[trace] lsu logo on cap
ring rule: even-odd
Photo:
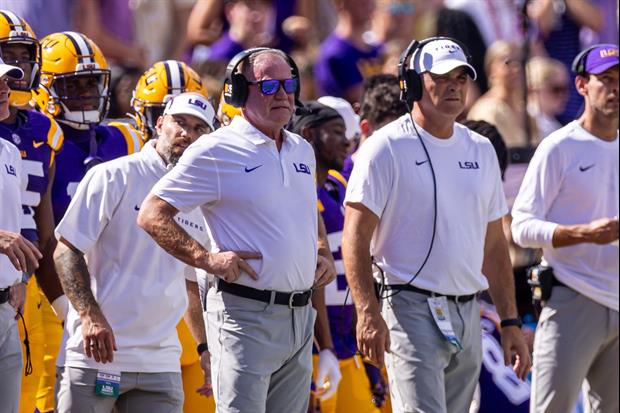
[[[203,110],[207,110],[207,104],[201,100],[196,98],[189,98],[188,100],[188,104],[196,106],[202,109]]]
[[[605,57],[610,57],[619,56],[619,49],[617,48],[612,48],[608,49],[604,49],[600,50],[600,57],[604,58]]]

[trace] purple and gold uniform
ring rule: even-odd
[[[325,296],[330,328],[334,345],[334,350],[339,360],[342,379],[339,384],[337,393],[333,397],[320,401],[321,413],[338,412],[356,412],[363,413],[380,411],[373,405],[369,381],[361,358],[356,354],[357,350],[354,327],[354,307],[350,300],[345,303],[347,286],[341,254],[341,244],[344,221],[344,210],[343,203],[346,191],[347,180],[338,172],[330,170],[325,185],[317,189],[318,199],[318,207],[325,224],[329,243],[335,262],[336,270],[338,274],[336,279],[325,287]]]
[[[94,163],[107,161],[139,151],[143,144],[140,135],[131,125],[126,123],[115,122],[108,125],[99,125],[94,128],[95,140],[91,139],[91,130],[76,129],[68,126],[62,125],[65,136],[64,149],[58,154],[55,180],[52,189],[52,199],[55,223],[59,222],[63,216],[79,183],[87,171],[88,157],[95,159]]]

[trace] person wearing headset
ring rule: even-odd
[[[221,128],[188,148],[175,168],[154,186],[141,208],[137,222],[168,252],[187,263],[216,276],[216,283],[207,293],[206,316],[208,350],[211,354],[212,382],[217,411],[266,412],[306,412],[311,382],[313,331],[315,312],[311,305],[312,290],[330,282],[337,276],[317,209],[314,150],[303,138],[284,129],[295,111],[295,101],[299,99],[299,75],[295,63],[288,55],[276,49],[258,48],[247,50],[235,56],[228,65],[224,93],[225,101],[241,108],[242,115],[234,117],[230,125]],[[189,239],[176,222],[175,214],[201,207],[210,231],[211,252]]]
[[[421,42],[413,41],[402,56],[399,71],[402,96],[412,111],[380,129],[360,149],[349,182],[345,199],[345,219],[342,250],[346,273],[357,312],[357,338],[360,351],[379,367],[386,362],[394,411],[464,412],[468,410],[476,387],[482,359],[479,303],[476,299],[480,291],[488,289],[502,319],[501,335],[505,364],[513,361],[516,374],[524,380],[530,366],[530,354],[521,333],[517,312],[511,266],[500,220],[507,212],[497,158],[490,141],[454,122],[465,106],[468,84],[477,76],[461,44],[449,38],[431,38]],[[373,284],[373,259],[375,264],[376,290]]]
[[[549,291],[543,293],[543,305],[534,342],[534,362],[531,403],[531,412],[567,412],[575,405],[580,389],[584,389],[585,402],[593,412],[611,412],[619,410],[618,383],[619,303],[618,288],[619,264],[618,236],[619,232],[618,215],[619,148],[618,131],[619,108],[618,104],[619,50],[615,44],[599,44],[585,50],[574,59],[573,70],[576,74],[575,87],[585,101],[585,108],[581,117],[543,139],[530,163],[513,207],[512,233],[516,243],[524,247],[542,248],[545,271],[539,274],[547,274]]]

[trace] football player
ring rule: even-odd
[[[110,74],[105,58],[96,44],[84,35],[76,32],[52,33],[41,40],[41,69],[40,84],[34,95],[39,110],[57,120],[65,136],[62,150],[56,157],[56,170],[51,194],[54,222],[58,223],[64,214],[79,183],[88,169],[99,163],[139,151],[143,143],[139,133],[128,124],[120,123],[101,125],[109,103],[109,93],[108,89]],[[45,316],[51,312],[43,310],[43,322],[46,338],[45,371],[41,379],[37,404],[40,412],[53,411],[54,403],[55,362],[59,347],[62,330],[59,319]]]
[[[133,118],[145,141],[157,136],[155,130],[157,119],[162,115],[167,102],[173,97],[181,93],[190,92],[196,92],[208,98],[208,93],[199,76],[194,70],[181,61],[173,60],[159,61],[143,73],[135,87],[131,104],[134,111]],[[177,330],[182,347],[181,364],[183,384],[185,396],[184,403],[184,413],[207,413],[216,411],[213,396],[204,397],[197,391],[204,383],[204,375],[200,366],[200,359],[196,351],[197,343],[183,319],[178,325]]]
[[[37,246],[44,256],[35,277],[27,281],[27,276],[22,280],[27,283],[27,297],[24,315],[31,351],[32,373],[27,369],[22,383],[20,411],[31,413],[35,410],[36,393],[43,368],[45,340],[41,308],[42,303],[52,302],[57,311],[62,312],[64,296],[52,262],[52,255],[54,246],[54,226],[51,199],[51,189],[56,165],[54,161],[56,153],[61,147],[63,142],[63,131],[52,117],[33,110],[30,106],[32,90],[38,86],[41,62],[40,47],[35,34],[26,21],[9,10],[0,10],[0,51],[5,62],[20,67],[25,74],[22,80],[8,82],[12,91],[9,98],[10,108],[9,117],[0,122],[0,138],[14,143],[19,149],[21,154],[25,185],[22,196],[23,207],[22,228],[22,235]],[[25,332],[20,324],[20,335],[25,339]],[[26,359],[24,365],[29,366]]]

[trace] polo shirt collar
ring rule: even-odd
[[[155,140],[150,140],[145,144],[140,152],[141,155],[148,165],[153,168],[156,172],[165,173],[172,168],[172,165],[166,165],[161,157],[155,149]]]
[[[254,126],[247,121],[248,120],[241,116],[235,116],[231,122],[230,126],[236,129],[240,134],[246,138],[255,145],[258,145],[271,142],[275,144],[274,140],[264,134]],[[283,135],[283,142],[286,142],[288,137],[287,132],[283,127],[282,131]]]

